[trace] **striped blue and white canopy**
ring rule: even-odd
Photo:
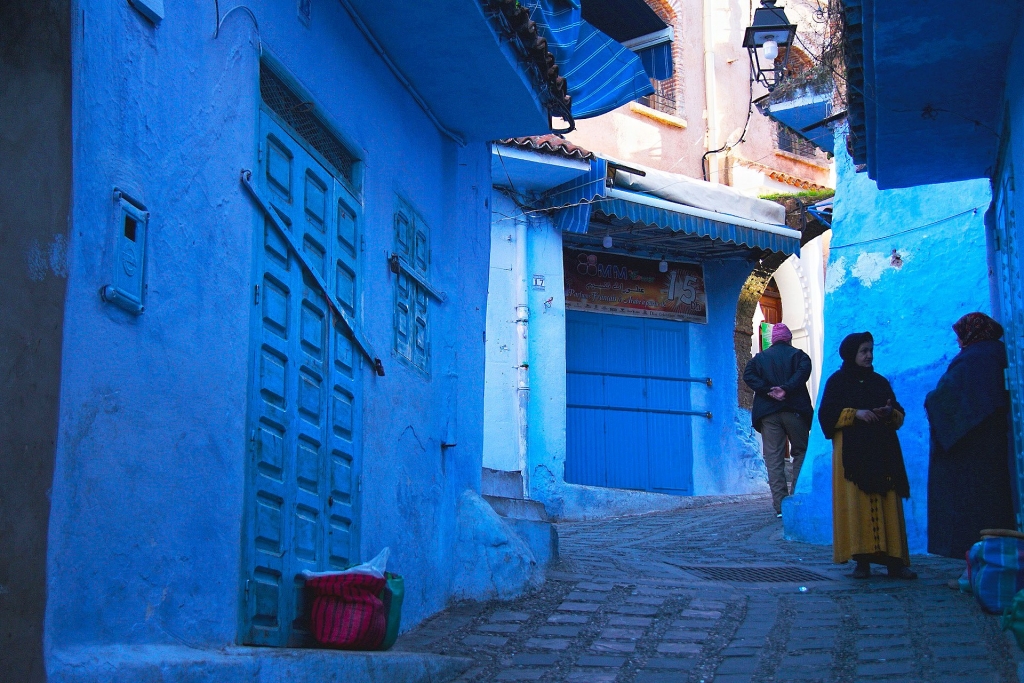
[[[548,49],[554,57],[561,75],[567,79],[568,92],[572,97],[572,112],[575,119],[592,118],[654,92],[650,78],[668,78],[671,74],[671,43],[665,43],[633,52],[582,18],[581,6],[574,0],[528,0],[525,4],[530,10],[532,19],[548,43]]]

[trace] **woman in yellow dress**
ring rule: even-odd
[[[835,563],[845,563],[852,559],[857,563],[852,575],[855,579],[871,577],[871,563],[885,565],[891,578],[916,579],[916,573],[911,571],[902,500],[910,495],[903,457],[896,431],[902,426],[905,412],[896,399],[890,383],[873,369],[873,336],[868,332],[851,334],[839,345],[843,366],[827,380],[818,416],[825,436],[833,441],[833,558]]]

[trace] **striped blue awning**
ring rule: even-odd
[[[587,234],[593,212],[638,225],[662,229],[749,248],[798,255],[800,247],[799,234],[783,226],[770,225],[674,203],[640,194],[609,187],[607,161],[600,158],[592,159],[590,171],[571,181],[553,189],[545,198],[544,207],[554,209],[554,224],[564,233]],[[662,206],[650,206],[653,201]],[[790,234],[778,234],[780,229]]]
[[[592,118],[654,92],[642,58],[583,19],[579,5],[571,0],[527,0],[532,19],[548,43],[548,49],[554,57],[560,73],[567,81],[568,93],[572,98],[572,114],[575,119]],[[647,59],[663,73],[664,69],[654,55]]]
[[[731,223],[726,220],[715,220],[637,203],[621,199],[605,199],[593,205],[593,210],[608,216],[622,219],[635,224],[645,225],[724,242],[775,252],[790,254],[799,253],[800,241],[798,237],[792,237]],[[680,205],[681,210],[687,208]]]

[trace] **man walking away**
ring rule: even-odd
[[[775,324],[772,329],[771,346],[758,354],[746,365],[743,376],[744,381],[755,393],[752,414],[753,427],[762,434],[763,452],[776,516],[781,517],[781,500],[788,495],[785,470],[785,449],[788,436],[793,459],[792,484],[794,491],[807,447],[809,432],[813,416],[813,409],[806,384],[811,374],[811,360],[805,352],[792,346],[792,333],[785,324]]]

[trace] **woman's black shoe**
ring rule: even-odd
[[[864,563],[858,562],[854,570],[851,575],[853,579],[866,579],[871,577],[871,568],[869,563]]]
[[[905,579],[909,580],[918,578],[917,573],[909,569],[908,567],[900,565],[901,566],[892,566],[888,568],[888,576],[891,578]]]

